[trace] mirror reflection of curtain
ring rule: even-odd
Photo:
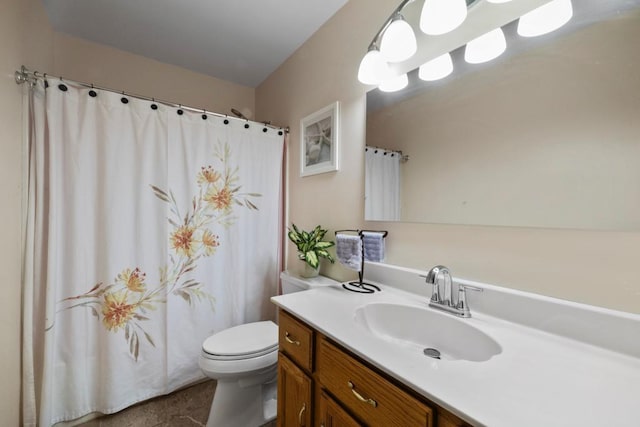
[[[400,175],[400,163],[401,157],[399,154],[372,147],[367,147],[365,154],[365,220],[381,220],[385,221],[400,220],[400,202],[401,198]]]

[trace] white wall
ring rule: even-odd
[[[289,144],[289,221],[306,228],[320,224],[333,230],[359,227],[387,229],[387,262],[425,270],[438,263],[450,266],[455,276],[631,312],[640,313],[640,264],[636,261],[640,250],[640,233],[600,232],[527,228],[383,223],[364,223],[363,218],[363,172],[365,136],[365,95],[368,88],[361,85],[356,78],[359,62],[374,34],[396,5],[396,1],[374,0],[351,0],[256,90],[258,118],[266,117],[292,127]],[[342,102],[340,172],[299,178],[299,119],[337,100]],[[340,266],[324,264],[322,272],[338,279],[352,278],[353,273]],[[289,245],[288,264],[291,269],[299,269],[293,246]]]

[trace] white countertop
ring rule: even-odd
[[[501,353],[484,362],[437,360],[426,357],[420,352],[410,352],[368,332],[354,322],[354,315],[357,308],[369,303],[382,302],[427,307],[428,298],[383,285],[381,293],[359,294],[347,291],[336,285],[271,298],[272,302],[296,316],[353,352],[422,395],[476,426],[501,427],[567,427],[571,426],[590,427],[640,427],[640,358],[613,351],[474,311],[471,305],[472,318],[462,320],[488,334],[502,346]],[[437,328],[437,325],[414,325],[418,328]],[[627,338],[640,340],[640,335]]]

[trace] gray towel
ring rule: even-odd
[[[336,255],[341,264],[353,270],[360,271],[362,259],[362,241],[360,236],[349,235],[345,234],[336,234]]]
[[[366,261],[377,262],[383,262],[385,255],[385,250],[384,233],[376,232],[363,232],[364,256]]]

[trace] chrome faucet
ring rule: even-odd
[[[469,285],[458,284],[458,300],[454,302],[452,295],[452,289],[453,281],[449,269],[441,264],[432,268],[425,277],[427,283],[432,285],[432,295],[428,306],[451,313],[460,317],[467,318],[472,317],[466,300],[466,290],[470,290],[482,292],[482,288]],[[439,276],[443,276],[443,291],[440,290],[440,285],[438,280]]]

